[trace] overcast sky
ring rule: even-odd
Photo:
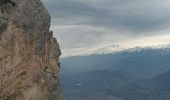
[[[99,47],[100,46],[110,44],[117,44],[122,43],[130,45],[133,44],[137,45],[158,44],[170,43],[170,0],[43,0],[44,4],[48,9],[52,17],[52,24],[51,29],[54,30],[55,35],[60,43],[62,50],[66,49],[85,48]]]

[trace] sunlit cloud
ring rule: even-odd
[[[120,44],[125,44],[133,47],[138,46],[142,47],[153,46],[166,45],[170,44],[170,34],[164,34],[166,35],[161,35],[151,36],[140,38],[132,40],[124,41]]]

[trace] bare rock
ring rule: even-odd
[[[0,3],[0,100],[63,100],[60,84],[60,77],[59,72],[60,70],[59,57],[61,53],[57,40],[53,36],[53,32],[49,31],[50,25],[50,16],[48,12],[44,7],[40,0],[1,0]]]

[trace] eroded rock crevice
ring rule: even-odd
[[[16,6],[16,3],[14,1],[10,0],[1,0],[0,3],[0,5],[5,5],[9,3],[10,4],[14,7]]]

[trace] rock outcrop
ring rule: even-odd
[[[44,7],[40,0],[0,0],[0,100],[63,100],[62,94],[61,94],[59,69],[60,71],[59,57],[61,53],[57,40],[53,36],[53,32],[49,32],[50,24],[50,16],[48,12]]]

